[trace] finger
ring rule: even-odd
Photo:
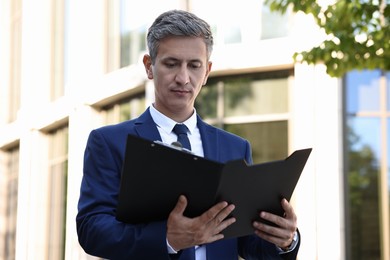
[[[176,214],[178,214],[183,215],[185,210],[187,206],[187,200],[185,196],[184,195],[180,195],[178,200],[176,204],[174,209],[173,209],[171,213]]]
[[[229,226],[236,222],[236,218],[232,217],[227,219],[226,219],[223,221],[218,225],[217,226],[215,230],[216,235],[217,234],[221,232],[227,228]]]
[[[207,241],[207,243],[211,243],[222,239],[224,238],[224,235],[219,233],[218,234],[214,234],[216,235],[210,237]]]
[[[255,233],[258,236],[267,241],[276,245],[281,248],[289,247],[288,246],[292,244],[293,235],[288,237],[281,237],[275,236],[271,234],[260,230],[256,230]]]
[[[271,222],[275,223],[276,227],[259,222],[254,221],[253,225],[256,231],[260,233],[265,233],[260,237],[264,238],[266,237],[268,241],[279,244],[288,240],[292,237],[296,229],[296,225],[294,223],[283,218],[272,214],[263,212],[261,215],[265,219]]]
[[[232,212],[235,208],[235,205],[231,204],[224,208],[218,213],[214,219],[214,220],[216,223],[218,225],[224,221]]]
[[[290,244],[294,234],[296,227],[295,223],[279,216],[266,212],[262,212],[260,215],[262,218],[274,223],[278,226],[276,227],[259,222],[255,221],[253,225],[255,229],[255,233],[260,237],[264,239],[281,247],[285,247]]]
[[[290,231],[294,231],[296,230],[297,222],[297,218],[292,206],[289,203],[286,199],[283,199],[281,203],[284,210],[285,210],[285,214],[284,217],[267,212],[262,212],[260,213],[260,217],[275,224],[279,227]]]
[[[274,214],[267,212],[261,212],[260,215],[261,218],[268,221],[273,223],[277,226],[281,228],[287,228],[287,220],[284,218]],[[264,226],[269,226],[267,225],[266,225]],[[270,225],[269,227],[271,227]]]
[[[211,230],[213,230],[212,233],[215,238],[222,239],[224,236],[220,233],[224,230],[229,226],[236,222],[236,218],[233,217],[227,218],[234,209],[236,207],[232,204],[226,207],[211,221],[210,221],[208,225]]]
[[[276,245],[281,248],[285,248],[291,245],[295,232],[294,230],[294,232],[290,230],[280,228],[267,225],[262,223],[256,222],[255,221],[253,225],[255,228],[255,233],[260,237]]]
[[[228,203],[224,201],[219,203],[218,203],[212,207],[200,216],[201,220],[205,222],[203,223],[206,223],[216,218],[217,215],[224,209],[228,206]],[[223,219],[220,220],[223,221]]]
[[[230,214],[235,208],[236,207],[232,204],[230,205],[229,205],[222,210],[220,212],[211,222],[210,220],[209,226],[214,226],[215,233],[219,233],[227,227],[234,223],[237,220],[233,217],[229,218],[227,218]]]
[[[236,222],[236,220],[233,216],[232,218],[229,218],[221,222],[221,223],[216,226],[212,234],[207,241],[207,243],[215,242],[216,241],[224,238],[224,236],[221,232],[229,226],[235,222]]]

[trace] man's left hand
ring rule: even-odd
[[[293,241],[294,235],[297,229],[297,218],[293,208],[287,200],[283,198],[281,204],[285,212],[285,216],[283,217],[264,211],[260,213],[260,217],[263,219],[276,224],[276,228],[275,226],[268,225],[258,221],[254,221],[253,224],[256,234],[263,239],[268,241],[283,249],[287,248],[291,245]]]

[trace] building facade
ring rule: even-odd
[[[142,64],[147,29],[158,14],[170,9],[185,9],[193,12],[210,23],[214,33],[213,71],[196,104],[197,111],[207,122],[247,138],[252,144],[254,163],[283,159],[295,150],[309,147],[313,150],[295,190],[292,201],[297,214],[302,241],[298,259],[376,259],[389,260],[389,210],[388,131],[390,75],[378,72],[352,72],[342,79],[328,77],[322,65],[311,66],[293,63],[292,56],[294,52],[307,49],[320,42],[323,37],[310,18],[300,14],[289,13],[282,15],[271,13],[261,0],[247,0],[224,2],[200,0],[150,0],[137,3],[129,0],[0,0],[0,252],[0,260],[23,259],[91,259],[78,244],[75,219],[83,166],[83,155],[88,135],[92,129],[137,117],[153,102],[153,85],[147,78]]]

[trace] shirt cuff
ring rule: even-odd
[[[287,249],[283,249],[277,246],[276,247],[278,251],[279,254],[285,254],[290,252],[294,250],[296,247],[299,241],[299,237],[297,231],[295,231],[292,243],[291,244]]]
[[[177,254],[178,252],[174,249],[173,248],[169,243],[167,239],[166,238],[166,242],[168,253],[171,254]]]

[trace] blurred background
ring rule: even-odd
[[[295,150],[312,147],[312,152],[294,192],[292,202],[298,217],[298,224],[302,237],[299,259],[307,260],[320,259],[374,259],[389,260],[390,236],[389,204],[390,184],[389,164],[390,160],[390,73],[382,69],[350,70],[340,76],[330,76],[324,63],[298,63],[293,58],[294,53],[309,49],[321,43],[327,36],[310,15],[288,8],[283,13],[274,11],[261,0],[220,1],[198,0],[147,0],[143,1],[117,0],[0,0],[0,260],[27,259],[95,259],[85,254],[78,244],[75,221],[83,164],[83,155],[88,134],[94,128],[135,118],[153,102],[153,84],[147,78],[142,64],[147,29],[159,14],[170,9],[190,10],[210,23],[214,34],[213,70],[196,103],[197,112],[209,123],[245,137],[251,142],[255,163],[284,159]],[[237,189],[246,189],[237,183]]]

